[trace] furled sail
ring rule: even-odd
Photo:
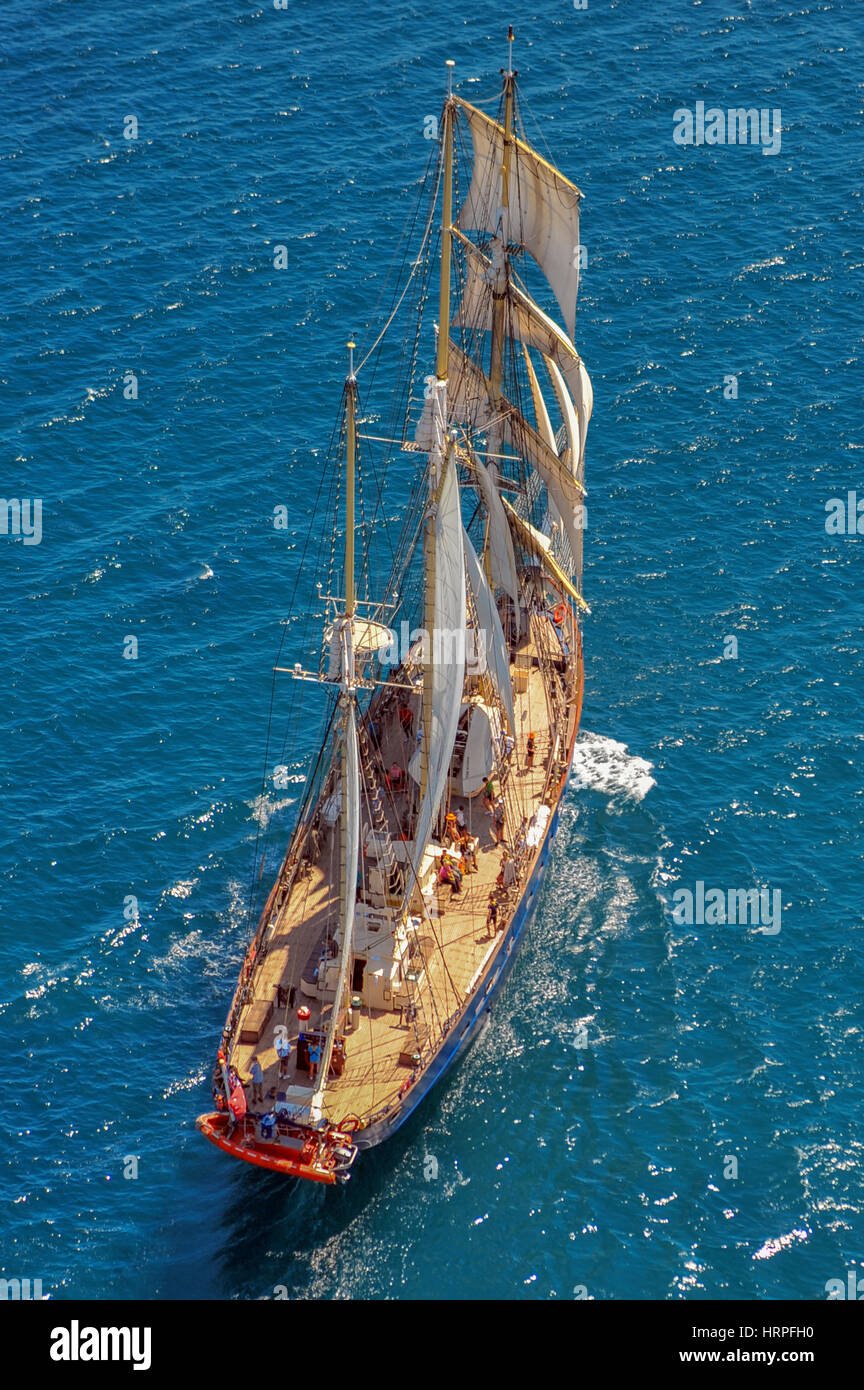
[[[341,830],[343,845],[343,880],[342,935],[338,979],[334,1001],[316,1080],[317,1089],[311,1103],[312,1114],[320,1113],[321,1101],[327,1086],[330,1061],[348,981],[348,975],[352,960],[352,940],[355,911],[360,839],[360,787],[358,743],[353,700],[348,702],[345,725]]]
[[[489,384],[482,370],[451,341],[449,349],[450,359],[450,372],[447,384],[447,404],[449,420],[460,423],[468,431],[485,431],[493,417],[489,402]],[[415,431],[415,442],[427,452],[435,445],[435,407],[434,396],[426,400]]]
[[[579,424],[580,448],[578,478],[584,482],[584,457],[587,429],[593,405],[593,389],[584,362],[564,332],[533,300],[511,281],[508,287],[507,331],[510,335],[555,361],[563,374],[576,411]],[[467,238],[459,235],[459,241],[465,252],[465,274],[462,298],[454,318],[454,323],[474,331],[490,330],[492,322],[492,304],[491,261]]]
[[[580,190],[523,141],[512,137],[516,165],[509,184],[509,204],[504,210],[504,239],[520,243],[539,264],[557,297],[569,335],[573,339],[578,281],[579,216]],[[471,187],[456,221],[459,227],[495,234],[498,229],[500,204],[500,171],[504,156],[504,130],[500,125],[460,98],[456,98],[457,105],[466,115],[472,138],[474,157]]]
[[[557,452],[555,437],[544,398],[537,377],[527,344],[523,344],[523,348],[538,430],[548,446]],[[560,513],[551,495],[547,493],[547,510],[548,526],[559,533],[564,533],[564,524]],[[564,536],[569,545],[571,561],[573,560],[572,539]],[[581,569],[581,555],[579,555],[579,564]]]
[[[505,499],[504,505],[511,523],[528,549],[540,560],[541,564],[555,579],[585,613],[590,613],[590,608],[581,595],[558,564],[551,552],[550,539],[526,522]]]
[[[433,525],[434,576],[430,580],[433,586],[433,621],[431,661],[431,696],[428,728],[422,730],[423,741],[411,771],[417,779],[418,765],[424,754],[426,762],[424,787],[415,829],[413,863],[416,876],[447,786],[450,763],[460,716],[465,670],[466,586],[460,494],[453,451],[448,449]]]
[[[515,407],[510,407],[505,417],[504,432],[514,446],[537,471],[545,484],[561,518],[565,534],[574,552],[577,547],[582,525],[582,511],[584,490],[567,467]]]
[[[352,653],[359,664],[366,662],[374,655],[387,649],[394,641],[394,634],[389,628],[374,621],[355,617],[351,619],[343,618],[325,627],[324,640],[328,658],[325,678],[334,682],[340,677],[343,661],[342,652],[344,623],[351,623]]]
[[[463,542],[469,586],[473,596],[477,621],[485,634],[485,651],[487,671],[506,715],[510,731],[515,734],[516,728],[509,665],[509,655],[506,641],[494,598],[479,560],[467,532],[463,532]]]
[[[539,473],[561,516],[565,535],[575,553],[581,527],[583,487],[540,434],[505,396],[499,398],[495,412],[488,403],[489,382],[481,368],[452,341],[449,346],[450,374],[448,381],[448,410],[451,418],[475,430],[486,427],[491,418],[497,420],[502,435]],[[427,405],[417,429],[421,439],[428,437],[422,430],[426,420],[426,428],[431,432],[433,421],[431,408]]]

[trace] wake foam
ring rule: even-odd
[[[653,764],[643,758],[630,754],[626,745],[598,734],[586,732],[577,737],[571,767],[571,777],[575,785],[602,793],[614,800],[641,802],[656,782],[652,775]]]

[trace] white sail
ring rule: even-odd
[[[513,136],[514,163],[509,182],[509,205],[504,210],[504,237],[523,246],[540,265],[561,307],[568,333],[573,339],[578,286],[580,190],[525,143]],[[471,186],[456,223],[460,227],[494,234],[498,230],[500,202],[500,174],[504,153],[504,132],[501,126],[459,97],[456,104],[466,113],[472,139],[474,157]]]
[[[353,699],[347,705],[345,728],[345,748],[341,825],[344,861],[344,898],[342,906],[342,936],[338,980],[331,1014],[316,1079],[316,1091],[310,1105],[313,1118],[320,1116],[322,1099],[326,1090],[331,1056],[347,986],[348,974],[352,960],[352,942],[355,911],[360,839],[360,789],[358,744]]]
[[[561,568],[552,553],[550,538],[526,522],[505,498],[504,505],[511,523],[530,552],[537,556],[542,564],[577,604],[580,609],[589,614],[591,610],[584,599]]]
[[[554,434],[546,405],[529,352],[527,345],[523,345],[523,348],[538,431],[549,448],[557,452]]]
[[[527,344],[522,343],[528,374],[538,431],[546,444],[553,450],[557,452],[556,442],[545,401],[540,387]],[[551,495],[547,489],[547,523],[551,530],[558,532],[564,543],[569,539],[564,532],[564,524],[560,513]],[[572,559],[572,545],[570,547]]]
[[[430,727],[422,731],[426,757],[426,779],[415,830],[413,864],[416,876],[447,786],[450,763],[460,716],[465,672],[466,588],[460,494],[453,453],[450,449],[444,465],[443,479],[434,520],[433,630],[431,636],[431,680]]]
[[[512,600],[518,638],[521,628],[520,593],[518,575],[512,537],[497,485],[497,473],[493,462],[487,468],[470,448],[465,454],[473,469],[479,491],[485,505],[489,524],[488,546],[490,571],[493,585],[507,594]]]
[[[543,475],[561,476],[555,486],[567,495],[582,496],[584,490],[538,431],[528,422],[515,405],[502,395],[493,411],[488,401],[489,383],[482,369],[451,340],[450,346],[451,376],[448,382],[450,417],[463,423],[470,429],[481,430],[493,418],[499,422],[503,435]]]
[[[448,380],[448,407],[450,417],[474,429],[482,429],[492,417],[497,421],[500,433],[539,473],[561,517],[565,535],[574,554],[581,534],[583,488],[571,471],[515,406],[504,395],[499,398],[494,414],[488,402],[489,382],[481,368],[452,341],[449,346],[450,362],[450,376]],[[431,409],[424,410],[430,431],[434,423]]]
[[[447,407],[449,420],[460,424],[468,431],[484,431],[493,417],[489,402],[489,389],[487,379],[481,370],[451,340],[450,347],[450,372],[447,383]],[[423,449],[429,451],[435,446],[436,435],[435,406],[434,395],[426,400],[415,430],[414,441]]]
[[[389,628],[374,621],[355,617],[350,619],[343,618],[327,626],[324,631],[324,642],[328,657],[326,679],[333,681],[337,680],[343,668],[343,631],[345,623],[350,623],[353,656],[361,665],[394,641],[394,634]]]
[[[585,470],[584,461],[587,429],[592,413],[594,396],[592,384],[584,361],[580,358],[575,370],[565,373],[580,423],[580,457],[577,475],[580,481],[584,483]]]
[[[579,425],[572,398],[560,369],[553,358],[544,356],[544,361],[551,380],[566,431],[568,443],[568,449],[566,460],[572,471],[576,473],[581,452],[580,448]]]
[[[463,532],[463,541],[468,579],[473,598],[478,623],[485,633],[485,645],[487,672],[497,693],[506,715],[510,732],[515,735],[516,727],[509,664],[509,652],[495,601],[479,560],[467,532]]]
[[[507,334],[555,361],[563,374],[576,411],[579,424],[580,446],[578,478],[584,482],[584,458],[587,429],[593,406],[593,389],[584,362],[565,333],[531,298],[511,282],[508,288],[508,308],[506,322]],[[491,261],[466,238],[459,235],[459,241],[466,253],[464,287],[461,301],[454,318],[454,323],[476,331],[491,331],[492,306]]]
[[[583,499],[584,491],[570,470],[514,406],[508,406],[504,421],[504,433],[513,445],[539,473],[561,517],[565,535],[574,554],[581,536]]]

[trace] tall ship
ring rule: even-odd
[[[325,712],[323,731],[280,868],[249,942],[213,1071],[213,1109],[196,1120],[200,1132],[228,1155],[283,1174],[329,1184],[347,1180],[359,1154],[385,1141],[411,1116],[473,1040],[511,966],[547,872],[578,728],[583,688],[581,571],[585,517],[585,441],[594,395],[574,340],[580,260],[580,191],[528,142],[512,63],[512,29],[494,117],[452,92],[452,65],[424,188],[422,241],[375,352],[410,303],[411,320],[397,381],[402,424],[389,433],[358,392],[370,354],[355,368],[353,342],[329,465],[334,514],[316,522],[335,557],[325,582],[319,569],[304,576],[321,601],[316,661],[286,667],[288,687],[314,692]],[[369,523],[370,495],[377,485],[379,511]]]

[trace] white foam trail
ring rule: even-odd
[[[272,798],[266,793],[262,793],[252,802],[245,803],[250,807],[254,818],[262,829],[266,829],[270,820],[275,814],[284,810],[294,804],[298,798],[294,797],[282,798]]]
[[[572,778],[576,785],[600,792],[614,800],[642,801],[648,792],[657,783],[652,775],[653,764],[643,758],[630,754],[626,745],[598,734],[586,732],[579,735],[576,742],[571,767]]]

